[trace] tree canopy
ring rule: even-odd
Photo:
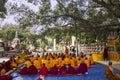
[[[54,0],[57,3],[52,3],[53,0],[26,0],[25,1],[34,6],[38,6],[38,10],[39,9],[37,12],[32,9],[24,4],[20,4],[8,2],[7,5],[7,9],[10,14],[15,15],[15,19],[20,26],[23,27],[23,26],[25,27],[29,26],[30,27],[35,25],[44,26],[45,29],[47,27],[49,30],[47,32],[43,32],[43,34],[45,33],[48,35],[53,37],[52,34],[55,33],[54,36],[55,37],[61,38],[62,33],[66,35],[67,39],[68,37],[67,38],[68,34],[70,36],[74,34],[75,34],[77,30],[78,35],[79,34],[81,34],[77,36],[79,37],[83,35],[87,37],[86,38],[85,40],[93,42],[93,40],[89,38],[91,37],[95,37],[94,39],[99,36],[100,37],[105,37],[101,39],[103,41],[102,39],[106,39],[106,33],[112,30],[120,30],[120,13],[119,15],[120,9],[120,1],[118,0],[115,1],[111,0]],[[60,28],[67,27],[62,30]],[[59,28],[54,28],[55,27],[61,27]],[[59,34],[56,33],[61,33],[61,35]],[[53,4],[55,5],[53,8]],[[53,27],[53,31],[51,28]],[[67,30],[64,30],[65,29]],[[62,31],[59,31],[60,30]],[[84,33],[81,33],[82,32]],[[50,34],[47,34],[48,33]],[[70,39],[70,37],[69,38]]]
[[[6,0],[0,0],[0,18],[5,18],[5,16],[7,12],[5,5],[5,3],[8,1]]]

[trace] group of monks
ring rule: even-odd
[[[76,74],[80,73],[81,74],[85,74],[87,73],[87,69],[89,68],[91,64],[94,64],[94,62],[91,54],[89,57],[89,58],[85,55],[82,54],[82,53],[76,56],[76,54],[72,53],[74,54],[62,53],[57,54],[53,53],[54,54],[50,53],[46,53],[48,54],[42,54],[41,56],[37,54],[36,56],[29,56],[25,62],[25,66],[21,69],[19,73],[22,75],[27,75],[32,74],[30,75],[37,74],[45,75],[50,74]]]
[[[11,58],[7,61],[5,62],[4,60],[0,65],[0,80],[12,80],[12,77],[10,75],[6,75],[6,73],[14,68],[15,68],[19,67],[17,66],[21,64],[25,61],[24,59],[26,54],[24,50],[21,55],[17,56],[9,57]]]
[[[5,75],[5,73],[13,69],[13,68],[17,68],[20,64],[24,63],[24,67],[19,71],[19,74],[24,75],[33,75],[38,74],[42,75],[53,74],[87,74],[87,68],[89,68],[91,64],[94,64],[94,62],[91,54],[88,58],[87,56],[82,54],[82,53],[78,55],[74,54],[75,53],[69,54],[68,53],[68,52],[56,54],[54,53],[48,53],[40,55],[37,54],[36,56],[30,55],[26,55],[25,51],[23,51],[21,55],[17,56],[14,56],[10,58],[6,63],[4,60],[0,67],[0,80],[6,80],[1,78],[7,78],[7,80],[12,80],[12,77],[8,75]]]

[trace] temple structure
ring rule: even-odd
[[[19,43],[20,45],[20,39],[18,38],[18,34],[16,30],[15,36],[16,37],[12,40],[11,45],[13,48],[16,48]]]

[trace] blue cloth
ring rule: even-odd
[[[89,68],[88,70],[88,74],[86,75],[78,75],[80,74],[76,75],[49,75],[45,76],[45,80],[107,80],[105,77],[104,72],[105,74],[105,66],[98,64],[93,65],[96,67],[94,68]],[[37,80],[38,77],[39,79],[39,75],[31,75],[33,76],[29,75],[31,76],[27,75],[25,76],[17,75],[19,76],[12,79],[15,80]],[[115,73],[120,73],[120,72],[115,70]]]

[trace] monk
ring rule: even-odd
[[[7,72],[12,69],[11,65],[11,61],[9,59],[6,63],[5,61],[5,69]]]
[[[39,74],[43,75],[47,75],[48,74],[48,70],[44,63],[43,63],[41,68],[39,72]]]
[[[31,65],[28,69],[28,74],[33,75],[37,74],[38,73],[37,69],[33,64],[32,62]]]
[[[63,65],[60,69],[60,74],[67,74],[67,69],[65,64],[63,64]]]
[[[36,80],[45,80],[44,77],[44,75],[40,75],[40,77]]]
[[[103,54],[104,60],[107,60],[108,58],[108,49],[106,45],[105,44]]]
[[[79,67],[78,69],[78,73],[83,74],[87,74],[87,66],[84,62],[84,60],[82,60],[82,62]]]
[[[87,57],[86,57],[84,61],[89,69],[90,66],[90,63]]]
[[[94,60],[93,59],[92,54],[90,54],[89,59],[90,65],[94,64]]]
[[[0,80],[12,80],[12,76],[8,75],[1,75],[0,78]]]
[[[2,70],[1,68],[0,75],[4,75],[6,72],[7,71],[3,68]]]
[[[27,75],[28,73],[28,69],[26,63],[25,66],[20,70],[19,74],[23,75]]]
[[[108,78],[110,80],[120,80],[120,74],[114,74],[114,71],[112,67],[112,62],[109,62],[108,66],[106,68],[105,74],[106,78]]]
[[[25,63],[28,69],[30,67],[31,63],[29,59],[25,62]]]
[[[77,70],[76,70],[69,64],[68,63],[67,73],[70,74],[77,74]]]
[[[66,45],[65,50],[65,54],[68,54],[69,52],[69,51]]]
[[[58,68],[56,64],[50,69],[50,74],[58,74]]]
[[[34,66],[38,69],[40,69],[40,64],[38,60],[39,59],[37,59],[33,61]]]

